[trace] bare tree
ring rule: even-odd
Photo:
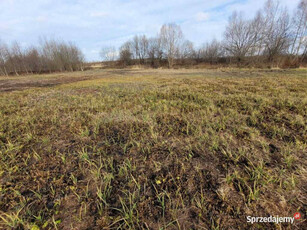
[[[103,61],[115,61],[115,60],[117,56],[117,52],[115,47],[113,46],[106,46],[108,47],[103,47],[100,52],[100,57],[101,57]]]
[[[147,58],[148,51],[148,47],[149,45],[148,40],[146,36],[147,35],[142,35],[139,39],[139,58],[141,63],[143,64],[145,63],[145,59]]]
[[[7,51],[7,46],[4,42],[3,44],[0,40],[0,67],[1,75],[3,75],[8,76],[8,72],[9,74],[7,67],[7,56],[6,49]]]
[[[125,42],[120,48],[120,61],[125,65],[129,65],[131,63],[132,55],[133,57],[132,48],[132,44],[129,40],[128,42]]]
[[[68,71],[83,70],[84,56],[81,51],[77,46],[72,43],[67,43],[62,41],[50,40],[46,40],[41,41],[41,53],[43,66],[45,71],[53,72],[54,71]]]
[[[38,49],[34,47],[31,47],[27,49],[25,56],[25,60],[27,67],[31,73],[41,73],[43,67],[42,64],[42,58],[39,53]]]
[[[133,57],[134,59],[138,59],[139,61],[140,53],[139,40],[139,36],[137,35],[135,35],[131,42],[131,46]]]
[[[144,64],[145,60],[148,50],[148,40],[145,35],[139,35],[141,36],[135,35],[131,41],[131,46],[133,57],[134,59],[139,60],[137,61],[141,64]]]
[[[251,21],[251,28],[253,35],[254,41],[250,51],[250,54],[254,56],[258,56],[258,57],[262,55],[264,48],[264,41],[263,26],[263,22],[264,20],[261,11],[258,11],[256,15]]]
[[[239,62],[243,60],[245,56],[249,55],[252,56],[256,46],[257,39],[258,40],[257,36],[257,32],[253,29],[253,25],[254,25],[253,21],[247,20],[244,19],[242,13],[234,12],[230,18],[224,34],[224,40],[225,48],[230,55],[235,57]]]
[[[163,49],[165,54],[168,61],[169,68],[173,67],[174,61],[174,60],[179,50],[179,47],[181,43],[183,38],[183,34],[181,29],[179,25],[173,24],[164,24],[161,29],[160,31],[160,35],[159,35],[161,40]]]
[[[145,35],[140,36],[136,35],[132,40],[131,42],[131,46],[132,52],[134,59],[137,59],[139,63],[144,64],[146,56],[148,52],[148,40]]]
[[[268,0],[265,5],[263,12],[263,31],[264,53],[267,57],[269,62],[272,62],[280,55],[287,52],[290,42],[289,38],[290,32],[290,19],[289,14],[286,8],[282,9],[278,1]]]
[[[148,39],[148,46],[147,55],[152,66],[155,67],[161,63],[163,57],[163,53],[162,49],[161,40],[159,37],[156,37]]]
[[[302,51],[303,49],[302,54],[302,60],[304,60],[307,56],[307,36],[305,36],[302,43],[302,45],[303,43],[302,48],[303,46]]]
[[[294,13],[292,21],[291,33],[293,37],[292,38],[290,49],[290,54],[294,55],[294,58],[297,59],[300,53],[304,53],[305,46],[307,33],[307,0],[301,0],[301,1],[296,10]]]
[[[40,41],[41,45],[40,50],[41,48],[41,54],[43,62],[43,67],[44,71],[49,71],[50,73],[57,70],[56,69],[57,67],[55,62],[56,50],[55,42],[53,41],[49,41],[46,39],[41,39]]]
[[[16,55],[14,51],[10,47],[6,46],[4,47],[4,51],[6,58],[6,63],[11,74],[12,72],[16,75],[19,76],[19,68],[18,70],[19,62],[17,57],[16,59]]]
[[[201,53],[201,58],[202,58],[207,61],[208,61],[212,64],[217,63],[219,58],[223,56],[224,52],[221,42],[220,42],[215,39],[208,43],[202,48]]]
[[[194,46],[192,42],[188,40],[186,40],[181,44],[179,52],[179,58],[182,59],[191,59],[195,57],[195,51]]]
[[[25,62],[25,54],[20,45],[18,42],[14,42],[12,46],[11,47],[11,51],[10,51],[14,58],[16,63],[15,65],[19,73],[20,72],[24,72],[28,74],[28,70],[27,66]]]

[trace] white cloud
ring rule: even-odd
[[[91,53],[96,54],[100,53],[99,52],[99,51],[100,50],[95,49],[91,50]]]
[[[201,12],[200,12],[196,14],[196,20],[200,22],[201,21],[205,21],[209,19],[210,15],[209,13]]]

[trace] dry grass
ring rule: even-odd
[[[0,79],[0,213],[0,229],[247,229],[252,227],[256,229],[303,229],[306,223],[296,220],[294,225],[287,224],[279,225],[260,223],[252,226],[246,222],[246,216],[292,216],[298,210],[306,218],[306,168],[307,70],[278,71],[242,70],[230,69],[225,70],[101,70],[70,74],[17,77]]]

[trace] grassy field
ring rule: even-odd
[[[217,229],[302,229],[306,227],[307,179],[307,70],[229,70],[100,70],[72,73],[0,78],[0,229]],[[300,212],[303,217],[292,224],[247,223],[247,216],[279,216],[292,217],[295,212]]]

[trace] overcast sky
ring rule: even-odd
[[[145,34],[148,36],[155,36],[163,23],[176,23],[181,26],[186,38],[199,45],[214,38],[221,39],[228,18],[232,11],[236,10],[245,12],[246,17],[252,17],[257,10],[261,8],[266,0],[0,0],[0,40],[10,43],[13,41],[18,41],[24,46],[34,45],[38,44],[39,37],[54,38],[68,41],[72,41],[81,48],[88,61],[99,60],[99,50],[104,46],[113,45],[117,47],[123,42],[137,34]],[[280,0],[281,4],[288,7],[292,11],[297,5],[300,0]]]

